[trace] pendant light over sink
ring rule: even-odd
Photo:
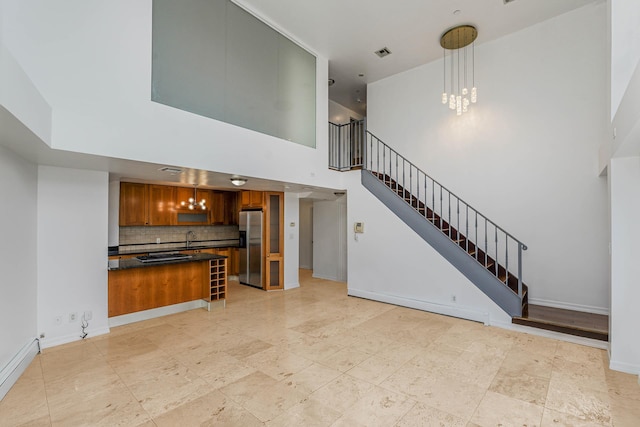
[[[202,210],[206,210],[206,200],[204,199],[198,202],[197,200],[196,189],[197,185],[195,186],[194,187],[194,192],[193,197],[188,198],[188,201],[183,201],[181,202],[181,206],[186,207],[191,210],[199,209]]]

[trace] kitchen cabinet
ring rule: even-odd
[[[224,192],[224,225],[238,225],[239,216],[238,213],[238,192]]]
[[[188,203],[189,199],[194,197],[194,187],[179,187],[162,185],[121,182],[120,190],[119,226],[143,226],[150,225],[155,226],[178,225],[238,225],[238,199],[237,192],[215,191],[204,189],[196,189],[195,194],[197,201],[205,200],[206,209],[202,210],[198,207],[192,210],[187,205],[183,206],[182,201]],[[253,192],[259,194],[253,196],[253,208],[262,206],[255,203],[262,202],[262,192]]]
[[[176,223],[175,208],[175,192],[176,188],[171,186],[153,185],[148,185],[148,205],[147,210],[148,214],[147,225],[173,225]]]
[[[212,193],[211,216],[210,223],[214,225],[223,225],[225,220],[225,214],[224,216],[225,208],[225,204],[224,193],[220,191],[213,191]]]
[[[241,208],[246,209],[252,209],[263,208],[264,202],[264,192],[260,191],[249,190],[245,190],[241,192]]]
[[[265,290],[284,289],[284,194],[280,192],[265,192],[264,197],[265,202],[263,239],[264,243],[264,274],[263,281]]]
[[[148,213],[148,198],[147,194],[148,188],[148,184],[121,182],[120,187],[119,226],[136,226],[147,225]]]
[[[238,276],[239,274],[239,259],[240,261],[239,254],[239,249],[237,248],[230,248],[230,260],[228,264],[229,275]]]
[[[157,225],[171,225],[175,224],[175,188],[170,186],[153,185],[145,184],[122,182],[120,186],[119,226],[126,226]]]

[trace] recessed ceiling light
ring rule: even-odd
[[[359,73],[358,75],[359,77],[363,77],[366,75],[363,73]]]

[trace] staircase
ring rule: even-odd
[[[367,130],[365,137],[364,158],[361,174],[362,183],[366,188],[482,291],[512,317],[526,316],[528,312],[528,288],[522,281],[522,251],[527,249],[525,245],[402,156]]]
[[[364,122],[357,122],[346,125],[330,127],[336,136],[330,140],[330,169],[342,171],[360,169],[362,183],[367,189],[499,306],[512,317],[512,323],[605,341],[608,341],[608,320],[607,316],[528,304],[528,286],[522,282],[522,253],[528,247],[432,178],[364,128]],[[337,155],[331,153],[332,145],[343,150]]]

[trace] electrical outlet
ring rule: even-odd
[[[84,311],[84,320],[87,321],[92,319],[92,311]]]
[[[160,237],[156,238],[156,244],[160,244],[161,243],[161,239],[159,238]]]
[[[62,316],[56,316],[54,320],[54,323],[57,325],[61,325],[62,323]]]
[[[78,321],[77,320],[77,313],[74,312],[69,314],[69,321],[70,323]]]

